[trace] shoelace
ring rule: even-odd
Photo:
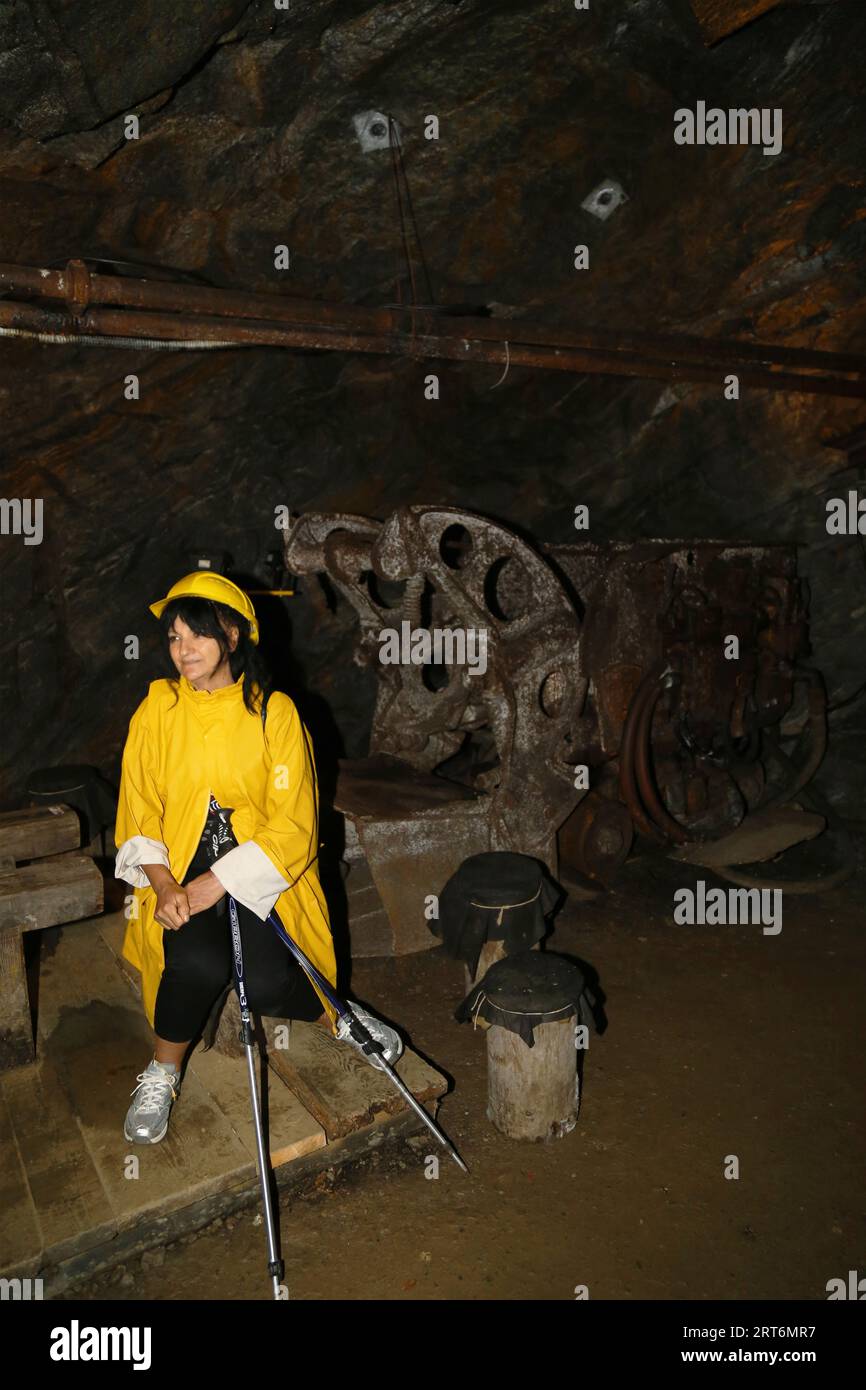
[[[167,1075],[160,1076],[145,1072],[139,1075],[136,1079],[140,1083],[130,1095],[134,1097],[141,1092],[136,1102],[136,1111],[143,1112],[156,1110],[164,1099],[164,1092],[160,1089],[167,1085],[171,1091],[173,1100],[178,1099],[173,1079]]]

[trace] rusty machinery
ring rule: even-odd
[[[793,547],[745,545],[711,541],[644,541],[555,547],[547,553],[566,575],[582,606],[581,659],[592,675],[587,703],[574,727],[582,761],[591,767],[591,790],[561,833],[563,852],[588,875],[608,880],[627,857],[635,831],[664,846],[716,839],[739,826],[749,812],[792,796],[816,771],[826,746],[826,695],[820,675],[797,664],[808,652],[806,610]],[[765,743],[788,715],[800,716],[808,755],[781,792],[768,782]],[[800,681],[803,697],[793,710]]]
[[[285,564],[295,574],[323,573],[355,609],[361,625],[354,659],[373,668],[379,681],[368,758],[342,764],[336,803],[347,819],[347,839],[365,860],[388,923],[374,950],[397,953],[433,945],[419,908],[419,893],[436,893],[465,856],[486,849],[505,849],[537,856],[557,875],[559,856],[589,877],[609,883],[628,855],[635,833],[666,848],[716,838],[740,824],[751,810],[782,799],[768,779],[763,737],[791,716],[797,683],[805,681],[802,722],[809,749],[796,785],[806,782],[823,756],[826,726],[823,682],[797,665],[807,648],[805,607],[793,547],[698,541],[585,542],[538,549],[498,522],[454,508],[406,505],[382,522],[345,514],[312,513],[292,521],[285,538]],[[486,630],[487,656],[484,673],[467,665],[382,664],[380,633],[405,623],[416,630]],[[725,643],[739,642],[738,659],[726,659]]]

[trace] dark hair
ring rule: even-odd
[[[250,623],[242,614],[224,603],[199,597],[187,596],[173,599],[163,611],[159,620],[166,642],[166,652],[168,656],[168,632],[175,618],[179,616],[196,635],[210,637],[217,641],[222,657],[228,656],[231,673],[234,681],[243,673],[243,694],[244,704],[250,713],[260,714],[265,708],[275,685],[270,670],[257,645],[250,640]],[[238,626],[238,641],[234,651],[230,650],[224,623],[226,627]],[[177,691],[176,674],[168,678]]]

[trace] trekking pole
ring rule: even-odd
[[[367,1057],[371,1064],[385,1074],[438,1141],[449,1153],[461,1169],[468,1174],[469,1170],[452,1143],[422,1105],[417,1100],[384,1056],[382,1046],[342,1000],[335,993],[329,981],[325,979],[290,936],[275,913],[271,912],[267,919],[303,969],[312,983],[316,985],[336,1010],[340,1019]],[[230,904],[234,910],[234,901],[229,897]]]
[[[284,1268],[277,1251],[275,1226],[268,1178],[270,1171],[266,1158],[262,1122],[257,1093],[253,1053],[254,1043],[252,1017],[247,998],[244,976],[242,949],[237,907],[234,899],[229,894],[228,898],[235,969],[235,983],[238,996],[241,1020],[240,1040],[245,1045],[256,1141],[257,1163],[261,1182],[268,1247],[268,1273],[272,1278],[275,1301],[281,1298],[280,1282]]]
[[[309,978],[336,1010],[340,1020],[372,1065],[383,1072],[441,1145],[448,1151],[461,1170],[468,1174],[469,1169],[449,1139],[411,1092],[384,1056],[382,1046],[334,991],[329,981],[324,978],[286,931],[276,913],[272,911],[267,918]],[[261,1133],[261,1123],[257,1107],[251,1049],[247,1043],[246,1026],[240,1037],[247,1046],[257,1143],[268,1227],[271,1264],[276,1262],[273,1226],[265,1177],[264,1151]],[[227,892],[239,990],[242,984],[242,955],[236,903],[231,894]],[[227,843],[235,840],[228,821],[232,808],[222,808],[212,794],[210,804],[214,813],[219,815]],[[218,856],[218,847],[210,843],[208,857],[213,861]],[[244,988],[244,998],[240,999],[242,1020],[247,1006]]]

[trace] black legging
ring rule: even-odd
[[[169,1042],[184,1042],[196,1037],[218,997],[234,975],[227,895],[214,906],[195,915],[178,930],[163,929],[165,965],[156,1000],[154,1026],[155,1035]],[[324,1008],[308,978],[272,927],[236,900],[242,945],[244,973],[250,1007],[254,1012],[274,1017],[313,1021],[320,1017]],[[184,885],[211,867],[201,843],[184,880]]]

